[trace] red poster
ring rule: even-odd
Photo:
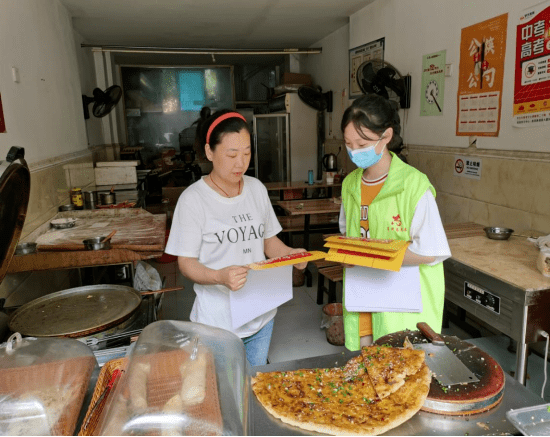
[[[1,93],[0,95],[0,133],[4,133],[6,132],[5,121],[3,111],[1,96]]]
[[[516,55],[513,116],[513,125],[517,127],[531,127],[550,123],[550,2],[545,2],[529,8],[522,11],[517,28],[516,42]]]

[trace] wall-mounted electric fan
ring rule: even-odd
[[[121,87],[117,85],[114,85],[103,91],[99,88],[95,88],[93,91],[93,97],[89,97],[83,94],[82,96],[85,120],[90,118],[88,107],[90,103],[94,103],[92,110],[93,116],[100,118],[109,114],[122,97],[122,91]]]
[[[389,63],[378,59],[366,61],[359,66],[357,70],[357,82],[362,92],[366,94],[370,93],[374,93],[386,98],[395,104],[397,108],[410,108],[410,76],[402,76],[396,68]]]

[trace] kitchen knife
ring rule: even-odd
[[[417,327],[422,333],[431,343],[412,344],[414,348],[424,350],[426,354],[426,363],[440,384],[446,386],[476,382],[480,381],[446,345],[442,337],[434,331],[428,324],[422,322],[417,324]]]

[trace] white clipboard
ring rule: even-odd
[[[275,308],[292,299],[293,295],[292,280],[292,265],[256,271],[249,269],[246,283],[241,289],[234,292],[229,292],[230,300],[230,307],[232,323],[232,328],[236,329]]]
[[[347,311],[356,312],[422,312],[422,300],[420,286],[420,274],[418,266],[404,266],[397,272],[358,266],[345,269],[345,304]]]

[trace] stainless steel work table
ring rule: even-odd
[[[516,378],[522,383],[526,382],[527,361],[529,344],[543,339],[539,330],[550,332],[550,319],[547,314],[550,303],[550,279],[543,276],[536,267],[536,260],[540,250],[526,238],[513,236],[508,240],[501,241],[488,239],[484,236],[473,236],[464,238],[448,239],[452,257],[444,261],[445,277],[445,298],[463,310],[468,312],[509,337],[517,341]]]
[[[486,412],[469,416],[454,417],[434,414],[421,411],[408,421],[389,431],[385,435],[489,435],[519,434],[515,427],[506,419],[505,413],[511,409],[516,409],[546,403],[538,396],[529,390],[511,376],[506,374],[504,393],[502,402],[493,409]],[[273,417],[265,410],[251,391],[250,413],[251,415],[249,435],[312,435],[313,433],[288,425]],[[347,351],[343,353],[296,360],[253,367],[252,372],[254,376],[256,372],[285,371],[306,368],[319,368],[340,366],[359,353]],[[467,341],[475,345],[476,341],[472,339]]]

